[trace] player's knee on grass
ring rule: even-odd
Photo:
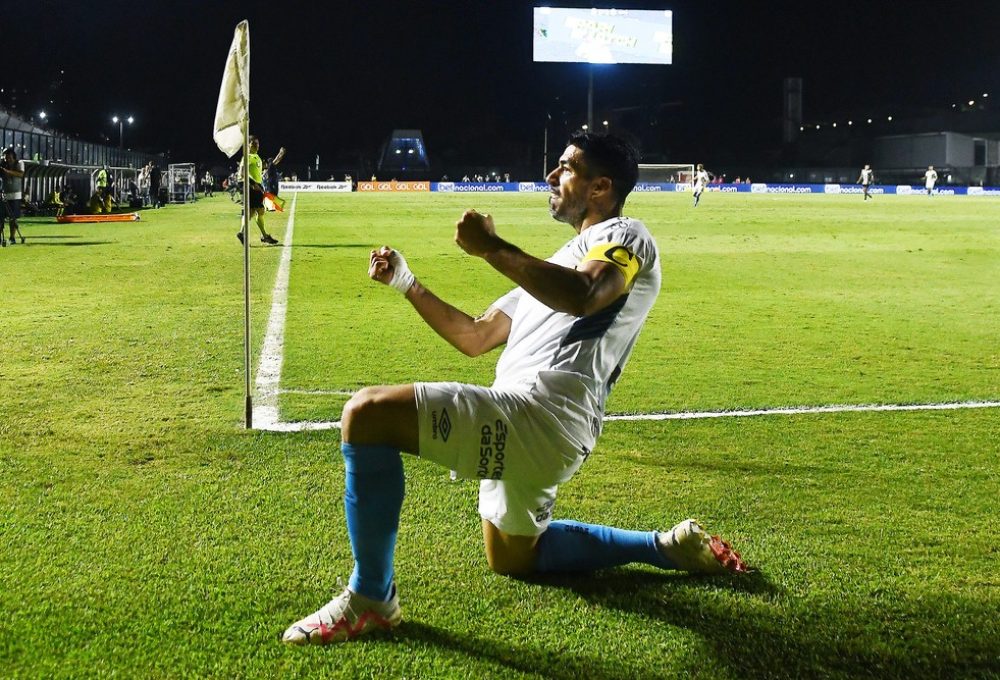
[[[535,572],[537,536],[515,536],[507,534],[498,529],[488,521],[484,519],[482,523],[484,536],[484,544],[487,561],[491,570],[499,575],[512,576],[523,576]]]

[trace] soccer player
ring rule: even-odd
[[[694,207],[697,207],[699,203],[701,195],[709,183],[710,180],[709,174],[704,168],[703,164],[698,163],[696,169],[693,188],[694,194]]]
[[[240,164],[239,177],[243,180],[243,171],[248,173],[250,187],[249,196],[249,205],[243,208],[248,209],[250,218],[255,220],[261,234],[261,242],[267,244],[278,244],[277,240],[267,233],[264,227],[264,195],[262,169],[262,160],[258,154],[259,146],[259,139],[251,134],[249,138],[249,153]],[[237,237],[242,244],[244,236],[242,229],[237,233]]]
[[[931,195],[938,177],[937,173],[932,165],[930,165],[924,174],[925,186],[927,195]]]
[[[873,172],[869,164],[865,164],[860,174],[857,183],[862,184],[864,200],[868,200],[871,196],[868,189],[873,182]]]
[[[276,155],[268,160],[265,166],[265,180],[266,178],[265,188],[268,192],[278,196],[280,191],[280,173],[277,166],[281,163],[285,155],[286,151],[284,147],[280,147]]]
[[[435,296],[414,277],[401,253],[385,246],[370,253],[369,277],[398,290],[435,331],[464,354],[475,357],[506,343],[491,387],[446,382],[370,387],[357,392],[343,408],[341,450],[345,460],[345,515],[355,563],[348,587],[324,607],[288,627],[282,639],[291,644],[343,642],[376,629],[392,629],[402,620],[392,563],[404,490],[402,450],[454,471],[458,478],[480,480],[479,503],[487,560],[493,572],[509,575],[596,570],[634,562],[704,574],[737,573],[748,570],[737,553],[718,537],[710,537],[691,519],[663,532],[630,530],[551,519],[558,485],[569,480],[590,454],[601,431],[605,400],[622,370],[661,286],[660,259],[655,241],[641,222],[621,215],[625,199],[638,180],[637,151],[616,137],[581,132],[573,136],[548,180],[550,215],[574,227],[574,237],[546,261],[534,258],[497,235],[492,217],[469,209],[456,224],[456,243],[468,254],[483,259],[517,285],[475,319]]]

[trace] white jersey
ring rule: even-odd
[[[930,170],[925,172],[925,185],[927,189],[933,188],[938,178],[936,171]]]
[[[708,184],[710,180],[707,171],[703,170],[698,170],[695,175],[694,190],[701,190],[705,188]]]
[[[589,430],[585,439],[592,440],[599,434],[606,399],[627,361],[648,313],[653,306],[661,285],[660,259],[655,241],[641,221],[625,217],[615,217],[587,228],[547,260],[552,263],[574,268],[588,260],[609,261],[620,267],[627,282],[626,292],[607,307],[591,316],[579,317],[553,310],[518,287],[492,304],[511,318],[512,322],[507,344],[497,364],[494,388],[536,389],[560,402],[562,423],[579,436],[583,427]]]
[[[872,183],[873,173],[872,169],[866,168],[861,170],[860,180],[863,185],[867,185]]]

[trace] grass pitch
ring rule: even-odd
[[[72,226],[25,219],[26,245],[0,251],[0,268],[7,286],[0,340],[0,664],[3,677],[488,677],[492,678],[817,677],[1000,677],[999,520],[1000,413],[995,409],[938,412],[846,413],[688,421],[609,423],[594,455],[559,495],[557,516],[638,528],[665,528],[690,515],[730,539],[760,571],[745,579],[699,579],[636,566],[585,576],[520,581],[493,576],[482,557],[474,484],[449,482],[446,471],[410,458],[396,566],[405,622],[394,636],[326,649],[285,649],[277,640],[285,625],[323,604],[350,570],[337,431],[283,434],[242,431],[242,255],[234,235],[239,216],[225,197],[144,213],[141,223]],[[710,194],[695,211],[684,195],[636,195],[626,210],[648,224],[662,248],[665,287],[608,407],[611,412],[691,411],[870,403],[913,404],[1000,399],[1000,202],[985,198],[759,196]],[[497,354],[467,360],[436,337],[396,293],[366,280],[367,252],[383,242],[402,249],[419,279],[449,301],[476,314],[511,286],[503,277],[452,245],[452,224],[466,206],[494,213],[500,234],[544,258],[573,234],[547,217],[543,196],[300,196],[297,201],[280,404],[283,421],[338,419],[345,392],[366,384],[446,379],[489,383]],[[280,248],[253,248],[253,293],[256,347],[264,331]],[[269,230],[282,236],[285,216],[270,214]]]

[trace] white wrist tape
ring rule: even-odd
[[[406,260],[399,251],[393,250],[389,257],[389,263],[393,267],[394,273],[389,285],[401,293],[405,294],[413,285],[416,281],[415,277],[408,267]]]

